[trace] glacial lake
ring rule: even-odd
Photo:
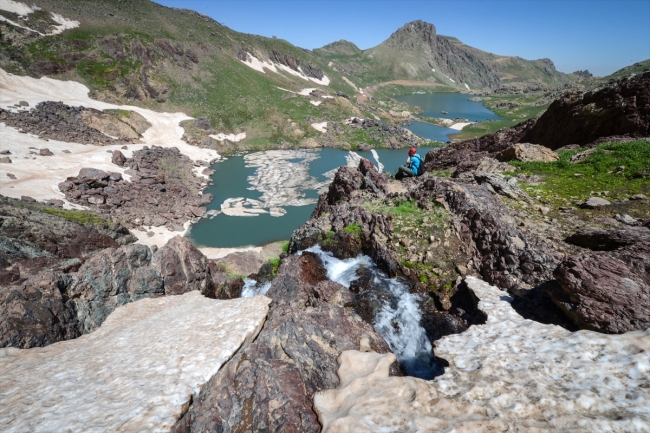
[[[423,111],[422,116],[452,119],[461,118],[465,118],[473,122],[488,120],[503,120],[487,108],[480,102],[469,101],[471,95],[454,92],[455,93],[445,92],[444,93],[422,94],[416,94],[396,96],[395,99],[401,102],[405,102],[412,106],[419,106]],[[459,131],[430,124],[421,122],[412,122],[411,124],[404,127],[421,137],[444,142],[449,141],[451,135],[458,133]],[[449,114],[442,114],[443,110]]]
[[[358,157],[366,158],[378,165],[372,151],[349,152],[337,149],[326,148],[315,150],[277,150],[248,153],[232,157],[211,166],[215,172],[211,177],[214,184],[208,187],[205,192],[215,195],[213,202],[207,206],[208,210],[219,213],[202,219],[191,227],[187,235],[197,246],[206,247],[226,248],[263,245],[276,241],[289,239],[295,229],[308,220],[314,208],[320,192],[325,191],[337,168],[343,165],[358,166]],[[468,101],[470,95],[458,93],[436,93],[399,96],[394,99],[422,107],[425,116],[451,118],[463,117],[473,121],[500,118],[478,102]],[[448,136],[459,131],[418,122],[406,127],[419,136],[443,142],[449,140]],[[385,171],[394,173],[406,160],[407,150],[377,149],[376,154],[380,163],[385,166]],[[434,148],[419,148],[418,152],[424,158],[427,152]],[[447,111],[449,115],[443,115],[440,111]]]
[[[349,164],[357,166],[352,152],[329,148],[314,150],[280,150],[249,153],[230,157],[226,160],[215,164],[211,167],[215,172],[211,177],[214,183],[204,191],[215,195],[214,200],[207,206],[208,210],[221,211],[223,203],[229,200],[242,198],[251,200],[245,206],[256,212],[260,210],[267,212],[272,208],[278,208],[287,212],[281,216],[272,216],[268,213],[261,213],[255,216],[230,216],[224,213],[202,219],[192,226],[187,235],[198,247],[233,247],[258,246],[281,240],[288,240],[295,229],[308,220],[315,206],[320,191],[325,191],[330,179],[338,167]],[[376,149],[379,162],[385,166],[385,171],[393,172],[406,161],[407,149]],[[356,154],[378,165],[371,151],[357,151]],[[418,153],[424,158],[427,152],[433,148],[418,148]],[[236,207],[241,204],[240,200],[235,202]]]

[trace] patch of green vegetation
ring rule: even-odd
[[[334,240],[335,232],[330,230],[324,235],[326,236],[321,236],[321,243],[326,246],[330,245]]]
[[[402,266],[403,266],[409,269],[413,269],[415,268],[415,264],[405,259],[401,261]]]
[[[446,178],[450,178],[453,172],[453,170],[449,169],[441,169],[437,170],[433,170],[428,173],[430,173],[437,177]]]
[[[363,230],[361,226],[357,223],[356,222],[352,222],[347,226],[343,228],[344,232],[352,235],[357,238],[359,238]]]
[[[43,210],[48,213],[54,215],[64,218],[68,220],[86,225],[93,225],[97,226],[104,225],[111,227],[115,225],[115,223],[100,217],[91,212],[56,208],[44,208]]]
[[[650,189],[650,179],[642,177],[641,172],[650,173],[650,142],[642,140],[625,143],[606,143],[599,145],[591,155],[582,161],[574,164],[570,162],[570,157],[585,150],[583,149],[564,151],[559,152],[560,159],[555,162],[527,162],[511,161],[510,163],[519,169],[517,173],[542,176],[543,184],[536,186],[527,186],[526,191],[533,196],[539,195],[552,204],[560,206],[585,200],[595,192],[609,191],[608,199],[616,198],[620,199],[638,193],[648,193]]]
[[[429,283],[429,279],[428,278],[425,274],[421,274],[419,279],[420,281],[421,282],[427,284]]]
[[[287,241],[283,243],[282,248],[282,252],[284,253],[288,253],[289,251],[289,247],[290,243],[291,242]]]
[[[271,274],[275,277],[279,268],[281,260],[279,257],[277,258],[272,258],[267,261],[270,265],[271,263],[272,269]]]

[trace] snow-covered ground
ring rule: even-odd
[[[51,32],[44,34],[19,23],[15,22],[0,15],[0,21],[5,21],[15,26],[30,30],[42,36],[50,36],[59,34],[66,30],[79,27],[80,23],[77,21],[68,19],[51,11],[51,18],[58,24]],[[22,18],[29,16],[27,15],[42,9],[36,6],[30,6],[24,3],[11,0],[0,0],[0,10],[18,14]]]
[[[120,307],[111,314],[99,329],[78,339],[56,343],[47,347],[22,350],[10,348],[0,350],[0,431],[8,432],[168,432],[190,402],[190,397],[197,398],[201,388],[242,345],[252,341],[261,329],[268,312],[269,298],[261,297],[221,301],[204,298],[197,290],[184,295],[140,300]]]
[[[0,189],[3,195],[18,198],[24,195],[40,200],[58,199],[63,200],[64,196],[58,189],[58,183],[65,181],[66,177],[76,176],[82,167],[91,167],[113,172],[124,172],[124,169],[111,163],[111,151],[119,149],[128,157],[135,151],[146,145],[155,145],[163,147],[176,147],[185,155],[195,161],[212,162],[220,157],[216,151],[192,146],[182,140],[184,131],[179,122],[192,118],[182,113],[161,113],[134,106],[119,106],[91,99],[88,95],[90,89],[77,82],[56,80],[45,77],[38,79],[22,76],[17,76],[0,69],[0,107],[14,111],[19,110],[12,106],[24,100],[32,107],[43,101],[59,101],[72,106],[82,106],[99,110],[112,109],[130,110],[140,114],[153,125],[143,134],[142,140],[143,144],[129,145],[127,151],[121,149],[121,146],[98,146],[61,142],[53,140],[45,141],[32,135],[19,133],[16,129],[0,123],[0,142],[2,150],[10,150],[11,164],[0,164]],[[162,246],[169,239],[183,233],[171,231],[163,227],[154,228],[155,236],[149,238],[145,233],[137,231],[132,232],[145,244]],[[29,154],[47,147],[55,156],[44,156]],[[196,168],[194,174],[208,178]],[[11,179],[7,173],[14,175],[17,179]],[[68,203],[66,207],[78,207]]]
[[[305,75],[303,71],[298,66],[298,72],[284,65],[275,63],[268,61],[261,61],[251,54],[247,52],[247,60],[241,62],[244,64],[262,73],[266,73],[265,69],[277,73],[284,72],[302,79],[306,81],[311,81],[321,85],[327,86],[330,82],[330,80],[325,74],[322,79],[319,79]]]
[[[480,300],[479,308],[489,316],[486,324],[473,326],[463,333],[447,336],[436,342],[436,355],[447,360],[450,365],[444,374],[431,381],[408,377],[388,377],[388,371],[395,358],[393,354],[382,355],[368,351],[345,351],[339,358],[339,388],[315,394],[314,403],[325,432],[366,432],[389,431],[412,432],[434,431],[475,432],[519,431],[528,432],[564,431],[579,432],[650,432],[650,330],[632,332],[621,335],[607,335],[588,331],[570,332],[560,327],[523,319],[510,305],[512,298],[502,291],[476,278],[467,277],[468,285]]]

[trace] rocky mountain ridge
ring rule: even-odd
[[[550,59],[529,61],[516,57],[500,56],[482,51],[464,44],[456,38],[438,35],[434,25],[418,20],[405,25],[393,33],[388,39],[377,46],[366,50],[356,50],[347,42],[337,42],[313,51],[332,62],[333,67],[363,81],[364,85],[376,84],[381,81],[400,80],[411,80],[436,83],[451,88],[463,90],[494,89],[505,83],[535,83],[554,87],[578,81],[578,75],[559,73]]]

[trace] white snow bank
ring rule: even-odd
[[[298,72],[284,65],[275,63],[268,61],[261,61],[251,54],[247,52],[247,60],[241,60],[242,63],[259,72],[266,73],[265,69],[278,73],[282,71],[294,76],[298,77],[306,81],[311,81],[321,85],[327,86],[330,82],[330,80],[325,74],[322,79],[319,79],[305,75],[303,71],[298,66]]]
[[[471,90],[467,83],[464,83],[464,86],[468,89],[466,90]]]
[[[462,334],[447,336],[436,342],[436,355],[450,362],[445,374],[430,382],[410,377],[388,377],[389,366],[396,359],[393,354],[381,355],[373,352],[345,351],[339,358],[340,386],[336,389],[317,393],[314,397],[314,405],[325,432],[429,431],[480,432],[512,431],[647,432],[650,428],[650,330],[632,332],[621,335],[606,335],[588,331],[570,332],[562,328],[523,319],[510,305],[512,298],[502,291],[476,278],[468,277],[466,282],[480,300],[479,308],[489,316],[486,324],[474,326]]]
[[[449,127],[450,129],[459,130],[459,131],[461,130],[465,127],[471,124],[471,122],[460,122],[454,124]]]
[[[72,29],[77,27],[81,24],[77,21],[65,18],[59,14],[52,12],[50,17],[60,25],[54,26],[53,30],[46,34],[44,34],[35,30],[17,23],[2,16],[0,16],[0,21],[5,21],[15,26],[27,29],[42,36],[50,36],[59,34],[68,29]],[[23,18],[32,13],[42,9],[36,6],[28,6],[27,4],[10,0],[0,0],[0,10],[16,13]]]
[[[167,432],[181,415],[191,396],[196,399],[201,388],[241,346],[253,340],[264,323],[270,299],[263,297],[225,301],[211,300],[194,291],[184,295],[142,300],[120,307],[112,313],[98,330],[74,340],[57,343],[47,347],[24,350],[4,349],[0,354],[0,428],[4,432],[44,432],[63,431],[86,432]]]
[[[222,142],[225,140],[228,140],[232,142],[238,142],[245,139],[247,136],[245,132],[241,133],[235,134],[229,134],[221,133],[214,135],[210,135],[209,137]]]
[[[316,130],[322,133],[324,133],[327,131],[327,127],[328,123],[327,121],[323,122],[317,123],[312,123],[311,126]]]
[[[111,154],[107,152],[119,149],[128,157],[132,155],[131,151],[140,150],[145,145],[155,145],[163,147],[174,147],[194,161],[212,162],[220,156],[215,150],[193,147],[182,140],[184,131],[179,122],[192,118],[182,113],[161,113],[134,106],[120,106],[91,99],[88,95],[90,89],[77,82],[56,80],[45,77],[38,79],[22,76],[17,76],[0,69],[0,107],[14,111],[17,109],[8,107],[25,100],[31,108],[44,101],[59,101],[72,106],[82,106],[99,110],[116,109],[135,111],[142,115],[152,125],[143,135],[141,140],[144,144],[128,145],[128,151],[121,150],[121,146],[99,146],[41,140],[32,135],[18,133],[16,129],[0,123],[1,145],[2,149],[11,151],[12,164],[0,164],[0,189],[3,195],[19,199],[22,195],[30,196],[38,200],[63,199],[63,195],[58,189],[58,184],[70,176],[76,176],[80,168],[91,167],[111,172],[123,173],[124,169],[111,163]],[[163,246],[170,239],[180,233],[161,227],[154,229],[155,237],[148,237],[145,233],[133,231],[143,244]],[[45,157],[29,153],[38,151],[28,147],[49,148],[55,156]],[[7,172],[15,175],[17,179],[13,180],[8,177]],[[197,175],[208,178],[197,170]]]
[[[21,16],[25,16],[42,9],[36,6],[29,6],[24,3],[11,0],[0,0],[0,10],[2,10],[20,15]]]
[[[315,101],[311,100],[309,101],[312,105],[317,106],[321,105],[322,101]]]

